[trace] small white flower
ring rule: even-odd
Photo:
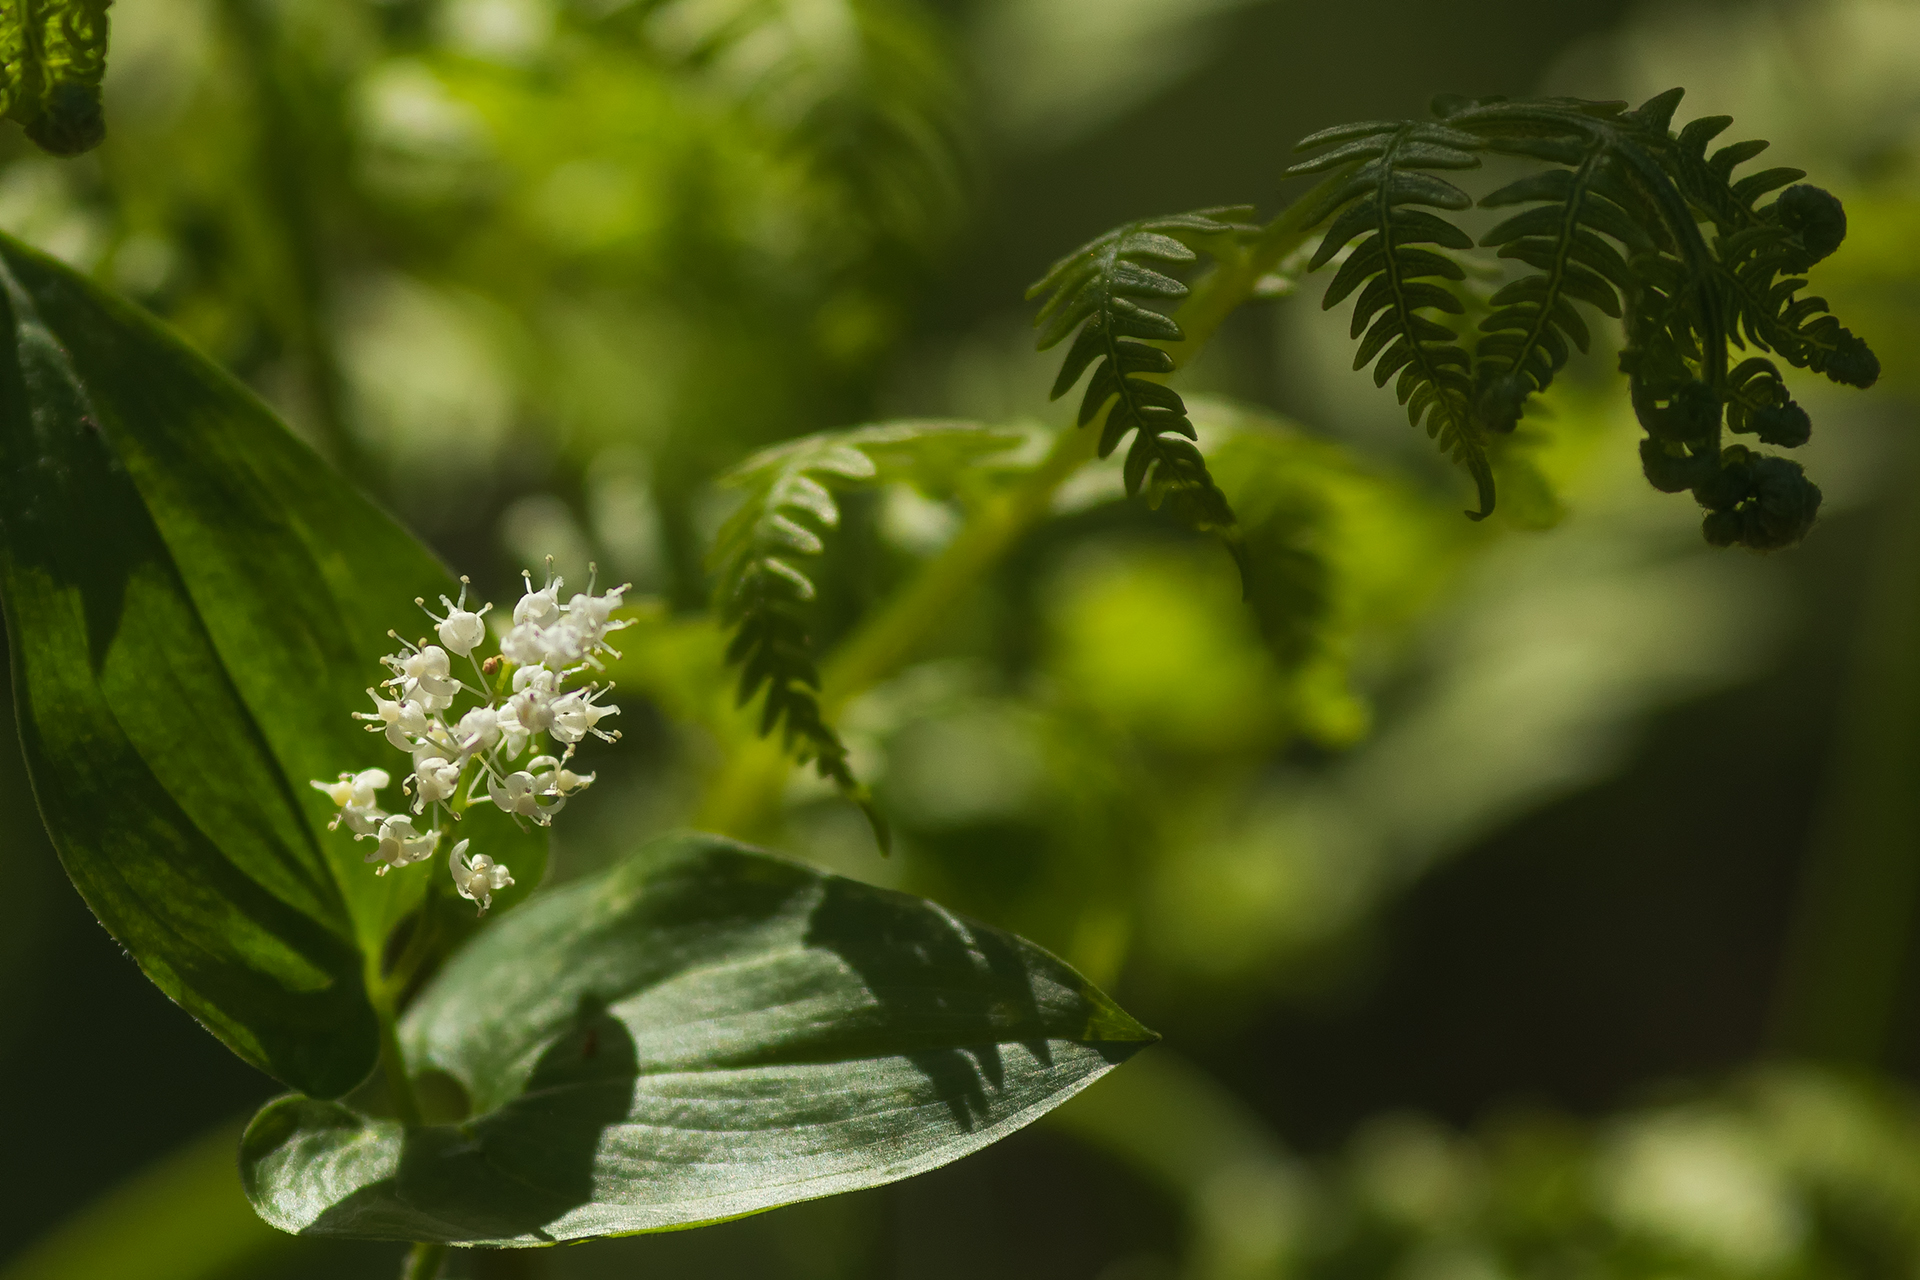
[[[501,734],[500,749],[503,756],[509,760],[516,758],[525,751],[529,743],[532,731],[520,724],[516,709],[510,701],[496,712],[496,724]]]
[[[414,748],[410,737],[426,734],[429,724],[426,711],[415,702],[382,699],[373,688],[366,691],[373,700],[376,708],[375,713],[355,712],[353,718],[373,722],[367,727],[370,732],[384,732],[386,739],[399,750],[410,751]]]
[[[554,672],[538,665],[523,666],[513,673],[512,688],[516,694],[531,689],[538,692],[550,694],[555,691],[557,680]]]
[[[536,792],[546,796],[565,797],[584,789],[595,781],[595,774],[578,774],[567,768],[565,760],[542,755],[529,762],[528,769],[533,773],[533,785]]]
[[[336,782],[313,781],[310,785],[324,793],[340,809],[327,828],[332,831],[344,823],[357,837],[372,834],[386,815],[378,807],[376,792],[390,784],[391,779],[386,771],[375,768],[356,773],[342,773]]]
[[[489,603],[477,611],[465,610],[465,601],[470,584],[469,579],[463,576],[458,601],[450,601],[443,594],[438,598],[447,611],[443,618],[427,611],[428,617],[437,623],[436,632],[446,649],[465,658],[486,638],[486,627],[482,616],[493,607]],[[424,609],[424,601],[416,599],[416,603]]]
[[[543,629],[534,623],[520,623],[509,630],[500,642],[500,652],[505,659],[523,669],[537,668],[547,654]]]
[[[326,794],[335,805],[344,808],[350,807],[371,808],[377,804],[377,792],[390,784],[391,779],[386,771],[375,768],[355,773],[342,773],[336,782],[313,781],[310,785]]]
[[[427,805],[449,799],[457,789],[462,766],[438,757],[428,757],[417,764],[415,772],[416,799],[414,806],[415,813],[421,813]]]
[[[562,616],[558,622],[544,630],[541,637],[545,645],[541,664],[555,671],[560,671],[580,663],[591,648],[591,644],[569,617]]]
[[[467,756],[490,750],[501,741],[502,733],[498,713],[494,708],[482,706],[471,709],[462,717],[451,733],[461,755]]]
[[[365,857],[365,861],[383,863],[376,870],[376,875],[384,875],[393,867],[401,867],[426,859],[432,855],[440,833],[436,828],[423,833],[416,832],[410,818],[403,815],[386,818],[379,827],[377,847]]]
[[[523,691],[515,694],[508,700],[507,708],[512,714],[514,722],[529,734],[545,732],[553,727],[555,703],[550,694],[535,686],[530,686]]]
[[[488,778],[489,796],[497,807],[512,815],[529,818],[540,825],[547,825],[554,814],[564,807],[565,797],[551,797],[536,780],[532,773],[523,770],[509,773],[502,779]],[[541,800],[549,798],[551,802],[543,804]]]
[[[450,853],[449,868],[459,895],[479,904],[479,914],[484,914],[491,904],[491,894],[515,883],[505,865],[496,863],[487,855],[477,855],[469,862],[464,855],[470,841],[463,839],[454,846]]]
[[[406,682],[405,687],[409,697],[413,697],[416,689],[433,699],[445,699],[449,701],[434,709],[443,709],[460,689],[460,683],[451,677],[447,651],[436,645],[428,645],[404,656],[400,665],[400,674]]]
[[[630,589],[630,584],[625,584],[598,596],[587,593],[576,594],[568,603],[565,614],[581,635],[586,649],[597,650],[605,647],[605,638],[609,632],[621,629],[630,624],[626,620],[616,623],[610,622],[611,614],[622,605],[624,592]]]
[[[570,745],[580,742],[590,733],[607,741],[615,740],[616,735],[596,728],[598,721],[608,716],[620,714],[617,706],[598,706],[592,700],[604,691],[595,689],[582,693],[578,691],[566,694],[552,703],[549,712],[551,719],[550,732],[557,741]]]
[[[516,624],[532,623],[538,626],[546,626],[554,620],[559,614],[558,592],[564,580],[551,574],[549,569],[549,576],[544,587],[537,591],[532,587],[530,574],[523,570],[523,578],[526,584],[526,591],[521,600],[516,604],[513,617]]]

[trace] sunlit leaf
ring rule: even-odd
[[[425,992],[401,1028],[410,1067],[451,1075],[473,1102],[474,1119],[412,1130],[329,1103],[285,1097],[260,1112],[243,1143],[242,1174],[258,1212],[278,1227],[305,1234],[528,1245],[691,1226],[899,1179],[943,1165],[999,1139],[1070,1097],[1155,1038],[1072,969],[1024,940],[960,919],[932,903],[807,869],[710,835],[661,840],[609,872],[545,896],[483,934]]]

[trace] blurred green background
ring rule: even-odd
[[[1148,1279],[1905,1276],[1920,1272],[1920,998],[1912,942],[1920,878],[1920,457],[1911,439],[1920,368],[1920,2],[1713,4],[1204,0],[123,0],[114,5],[106,145],[78,161],[46,159],[9,130],[0,162],[0,225],[167,316],[497,599],[548,553],[571,579],[592,559],[644,595],[620,671],[627,736],[555,834],[555,876],[579,875],[663,829],[708,824],[1026,933],[1102,982],[1167,1041],[1042,1124],[956,1166],[892,1187],[704,1230],[508,1257],[458,1257],[457,1275]],[[1707,549],[1690,503],[1648,489],[1609,352],[1575,364],[1523,430],[1495,521],[1467,524],[1465,484],[1349,362],[1342,318],[1321,315],[1317,289],[1236,316],[1188,377],[1223,485],[1299,559],[1304,612],[1262,632],[1218,550],[1121,501],[1111,470],[1089,471],[911,664],[849,705],[842,726],[901,842],[882,862],[854,809],[799,780],[758,808],[733,797],[759,761],[729,703],[701,557],[727,507],[712,478],[767,442],[886,416],[949,416],[1056,427],[1020,293],[1057,255],[1126,218],[1243,200],[1274,212],[1293,139],[1347,119],[1420,114],[1435,92],[1645,97],[1681,83],[1684,117],[1723,112],[1847,200],[1850,239],[1813,279],[1887,369],[1868,395],[1795,381],[1817,424],[1809,466],[1827,493],[1822,523],[1802,549],[1766,558]],[[394,1272],[397,1249],[295,1244],[251,1220],[231,1168],[237,1125],[274,1090],[152,990],[64,883],[9,736],[0,763],[5,888],[0,893],[0,1277],[351,1277]],[[902,488],[856,500],[824,570],[819,641],[828,647],[951,538],[961,509]]]

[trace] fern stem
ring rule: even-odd
[[[826,664],[822,674],[822,710],[831,719],[848,700],[905,666],[931,632],[943,625],[952,608],[981,580],[1016,540],[1044,517],[1061,485],[1095,456],[1102,423],[1096,422],[1085,428],[1069,428],[1059,436],[1044,462],[1011,491],[992,500],[969,520],[954,541],[870,622],[860,627]]]
[[[1280,263],[1306,243],[1315,224],[1306,223],[1305,216],[1348,180],[1357,165],[1347,165],[1330,172],[1323,180],[1283,209],[1232,262],[1224,262],[1200,282],[1174,315],[1186,336],[1165,346],[1177,369],[1186,366],[1233,312],[1250,300],[1260,280],[1273,272]]]

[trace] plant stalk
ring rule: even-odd
[[[379,1026],[381,1067],[388,1087],[396,1117],[408,1128],[419,1127],[424,1123],[423,1112],[406,1069],[397,1034],[397,1022],[393,989],[380,972],[378,956],[367,958],[365,978],[368,994]]]
[[[439,1275],[448,1251],[445,1244],[418,1242],[410,1248],[402,1273],[402,1280],[432,1280]]]

